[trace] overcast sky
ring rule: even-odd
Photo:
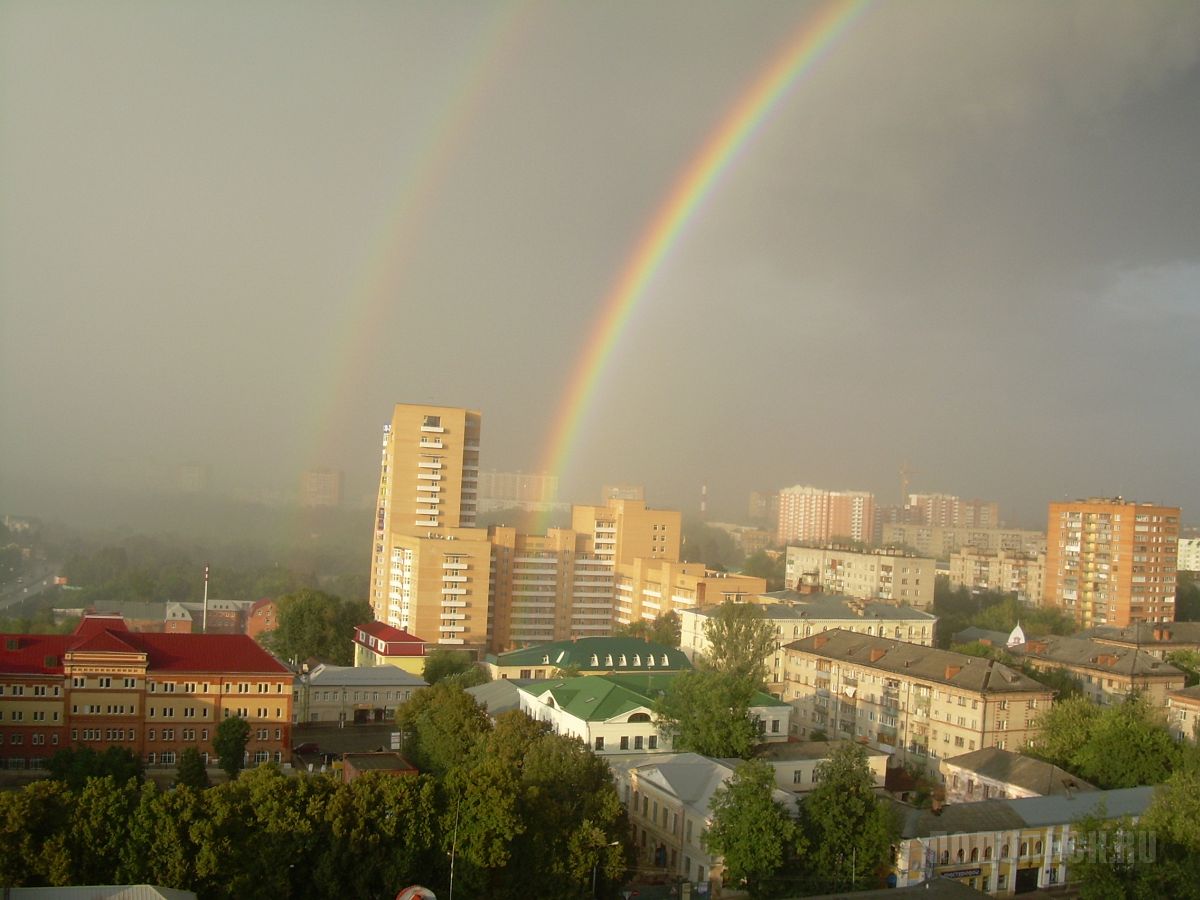
[[[378,436],[395,402],[433,402],[483,411],[483,468],[530,471],[541,465],[569,373],[621,268],[679,173],[738,98],[819,6],[782,2],[312,3],[6,2],[0,3],[0,501],[36,514],[34,490],[96,482],[165,487],[182,460],[210,463],[218,489],[294,488],[300,470],[323,465],[345,469],[354,498],[370,493],[378,476]],[[881,502],[897,502],[902,461],[917,470],[910,488],[997,499],[1007,519],[1043,526],[1047,500],[1102,493],[1182,504],[1186,521],[1200,521],[1200,4],[1184,2],[946,2],[872,4],[793,87],[707,198],[622,332],[585,416],[577,451],[561,474],[564,499],[592,502],[605,481],[644,482],[651,502],[692,508],[705,482],[718,510],[742,510],[747,492],[801,483],[876,491]]]

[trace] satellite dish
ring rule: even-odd
[[[430,890],[417,884],[403,889],[397,894],[395,900],[436,900],[435,894]]]

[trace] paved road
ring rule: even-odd
[[[42,591],[52,585],[55,569],[53,565],[48,564],[34,568],[26,574],[24,583],[10,585],[0,593],[0,610],[6,609],[33,598]]]

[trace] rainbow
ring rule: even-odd
[[[389,312],[394,308],[413,240],[472,133],[471,129],[503,70],[521,49],[541,0],[524,0],[506,4],[493,4],[474,37],[472,48],[436,117],[429,122],[410,165],[402,172],[391,199],[386,224],[372,245],[344,304],[349,314],[339,317],[339,332],[327,343],[333,350],[326,363],[328,376],[314,380],[324,388],[312,405],[315,421],[321,423],[309,452],[300,455],[315,465],[325,465],[333,457],[341,434],[336,415],[338,404],[354,391],[353,379],[366,377],[366,365],[374,358],[387,331],[383,326]]]
[[[542,471],[561,475],[579,438],[581,426],[614,349],[635,310],[672,249],[677,246],[699,208],[753,137],[757,134],[781,100],[868,5],[868,0],[836,0],[825,3],[803,22],[778,53],[738,99],[683,170],[641,234],[605,300],[563,394],[547,441]]]

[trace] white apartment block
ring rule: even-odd
[[[785,585],[798,590],[803,585],[815,586],[825,593],[839,594],[862,599],[879,599],[926,609],[933,606],[936,562],[933,558],[918,557],[885,550],[859,551],[835,547],[819,548],[788,546],[786,554]]]
[[[1200,537],[1180,537],[1178,542],[1177,570],[1191,572],[1200,572]]]
[[[779,508],[777,526],[777,539],[782,543],[828,543],[836,538],[840,538],[867,543],[873,540],[875,517],[875,499],[873,493],[858,491],[831,491],[807,485],[798,485],[779,491]]]

